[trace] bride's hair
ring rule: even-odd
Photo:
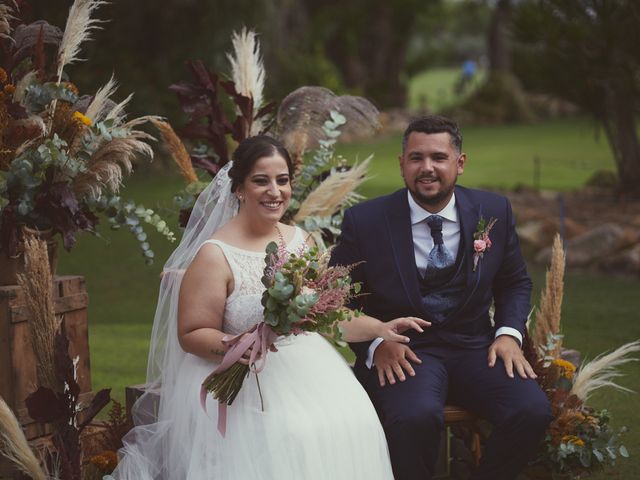
[[[258,160],[264,157],[270,157],[277,154],[285,160],[288,168],[289,175],[293,176],[293,164],[289,154],[284,146],[277,140],[269,136],[263,135],[258,135],[246,139],[241,142],[233,154],[233,165],[228,173],[229,176],[232,181],[231,188],[231,192],[235,192],[238,187],[242,184],[249,174]]]

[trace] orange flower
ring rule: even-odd
[[[3,83],[7,81],[8,77],[7,72],[2,68],[0,68],[0,83]]]
[[[15,91],[15,86],[12,84],[8,84],[4,86],[3,91],[5,94],[9,95],[13,95],[13,94]]]
[[[117,454],[115,451],[107,450],[98,455],[90,457],[90,463],[97,467],[100,471],[107,473],[111,473],[116,467],[118,463]]]
[[[73,118],[83,124],[87,126],[91,126],[93,122],[92,121],[92,120],[81,113],[77,111],[76,110],[73,114]]]
[[[65,87],[70,90],[76,94],[79,94],[79,90],[76,85],[70,82],[64,82]]]

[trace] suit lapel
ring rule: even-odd
[[[470,197],[467,189],[457,186],[455,191],[456,197],[456,204],[459,216],[461,231],[461,236],[460,247],[465,249],[463,253],[466,257],[466,288],[467,294],[465,303],[459,308],[462,308],[474,293],[478,285],[480,277],[480,263],[474,273],[473,268],[473,235],[481,215],[481,205],[475,205]]]
[[[424,312],[422,305],[417,276],[409,208],[407,196],[408,194],[406,188],[393,194],[386,210],[385,215],[387,223],[387,229],[396,265],[398,269],[403,288],[413,308],[416,312]]]

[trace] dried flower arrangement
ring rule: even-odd
[[[76,242],[76,235],[83,231],[95,233],[100,214],[106,215],[115,230],[125,225],[139,241],[143,257],[150,262],[154,257],[141,223],[145,222],[153,226],[170,241],[174,240],[173,234],[162,219],[154,212],[117,196],[124,176],[132,171],[135,159],[140,155],[152,157],[153,152],[149,143],[154,137],[139,129],[141,125],[157,118],[149,116],[126,120],[125,109],[132,95],[118,103],[110,99],[118,88],[113,77],[93,95],[81,95],[77,87],[65,76],[65,67],[79,61],[81,44],[90,39],[100,22],[91,16],[104,2],[97,0],[76,0],[71,7],[64,32],[43,20],[25,24],[16,5],[9,1],[0,8],[1,41],[4,54],[0,76],[0,234],[0,254],[15,258],[20,252],[24,228],[50,232],[61,235],[65,249],[70,250]]]
[[[630,342],[607,354],[602,354],[578,367],[561,356],[562,337],[561,330],[561,309],[564,286],[565,255],[560,237],[556,236],[553,246],[551,266],[547,272],[545,289],[542,294],[540,307],[537,312],[534,326],[530,326],[531,334],[525,338],[524,351],[538,376],[538,381],[550,401],[553,417],[544,442],[535,462],[551,475],[564,475],[568,478],[578,478],[583,474],[613,466],[619,457],[628,457],[628,451],[620,442],[620,437],[626,430],[625,426],[616,432],[610,425],[610,413],[606,410],[597,410],[587,405],[591,394],[604,386],[626,391],[631,391],[613,381],[621,375],[618,368],[628,362],[637,360],[631,356],[640,351],[640,341]]]

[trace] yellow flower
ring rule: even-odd
[[[574,435],[566,435],[562,437],[562,441],[563,443],[567,443],[574,444],[581,447],[585,445],[584,441],[578,437]]]
[[[572,379],[574,375],[576,369],[575,365],[568,361],[563,359],[558,359],[554,359],[552,363],[560,369],[562,373],[560,374],[564,377],[568,379]]]
[[[3,83],[7,81],[8,77],[7,73],[6,72],[3,68],[0,68],[0,83]]]
[[[92,120],[81,113],[77,111],[76,110],[73,114],[73,118],[85,125],[88,126],[92,125]]]

